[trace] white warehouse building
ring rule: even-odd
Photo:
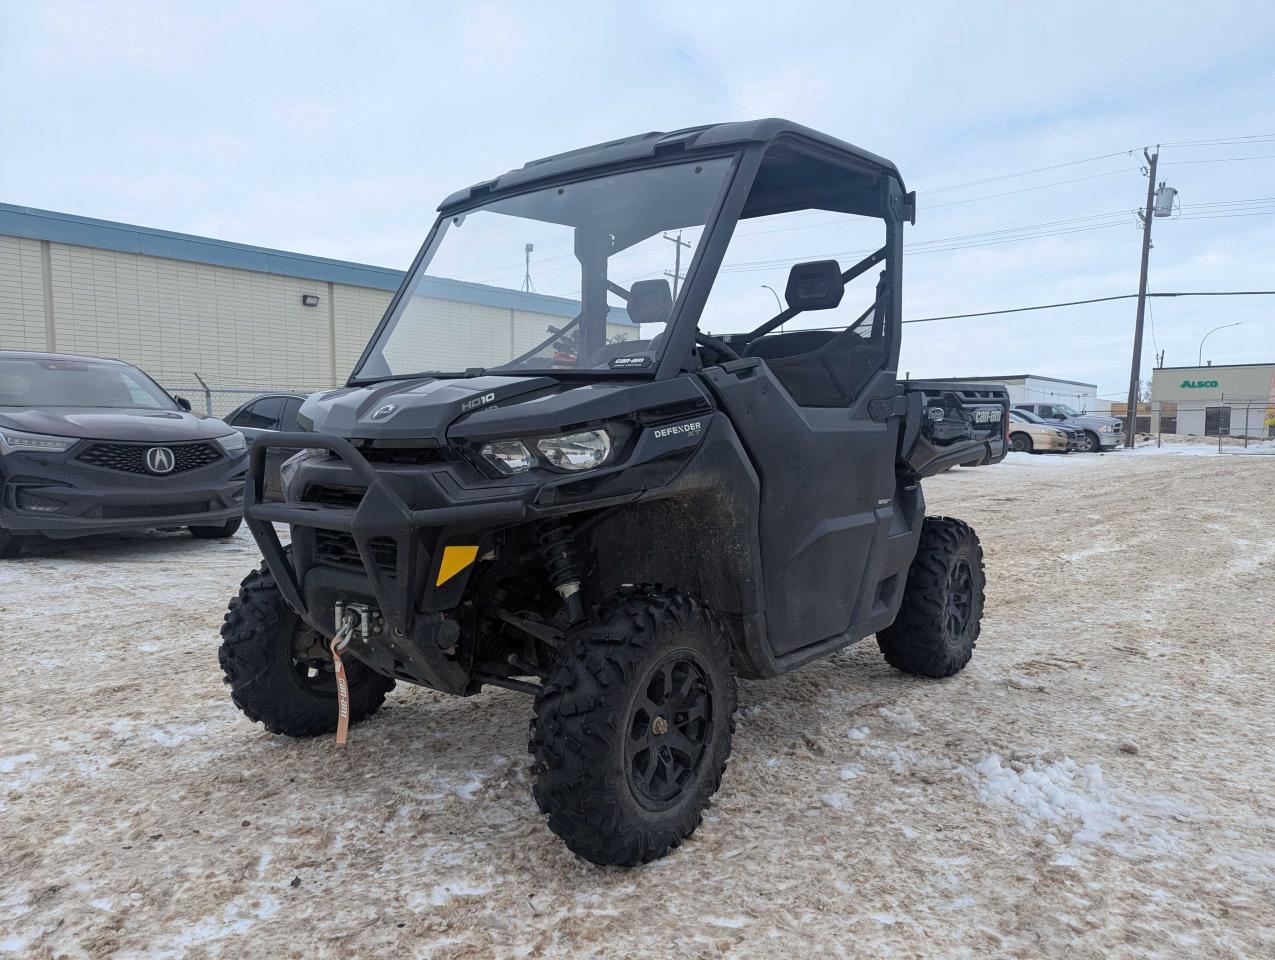
[[[343,384],[404,275],[396,270],[0,203],[0,350],[46,351],[118,358],[136,364],[171,391],[186,394],[200,408],[206,395],[213,413],[224,414],[252,394],[269,389],[307,392]],[[509,345],[530,347],[578,314],[578,301],[450,279],[426,278],[420,291],[455,324],[455,342],[469,359],[480,357],[483,343],[491,343],[497,360],[507,358]],[[637,330],[623,310],[613,309],[608,318],[608,339],[636,339]],[[444,346],[428,367],[447,369]]]

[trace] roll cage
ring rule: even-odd
[[[357,364],[346,386],[423,376],[419,374],[358,377],[444,222],[492,202],[600,176],[677,163],[724,158],[733,160],[671,311],[664,335],[667,341],[652,376],[666,380],[692,368],[692,350],[697,341],[723,344],[698,332],[699,320],[739,220],[806,209],[826,210],[879,219],[885,223],[885,245],[840,274],[843,284],[884,262],[884,277],[876,298],[848,329],[853,329],[870,317],[886,349],[884,369],[897,369],[901,315],[902,223],[915,223],[915,193],[907,193],[897,167],[880,156],[797,124],[775,119],[691,128],[669,133],[649,133],[533,161],[492,180],[481,182],[451,195],[438,208],[439,215]],[[729,350],[740,350],[801,313],[804,308],[791,305],[750,332],[723,337]],[[586,268],[581,296],[583,317],[591,298],[604,300],[608,292],[627,302],[629,291],[605,276],[605,259],[592,284]],[[612,376],[651,376],[650,372],[566,369],[553,374],[569,379]],[[579,316],[551,334],[546,344],[580,321]]]

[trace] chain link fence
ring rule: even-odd
[[[224,419],[240,406],[259,396],[271,394],[295,394],[304,395],[327,389],[332,389],[332,385],[317,385],[313,384],[293,385],[277,384],[254,386],[228,386],[207,382],[201,379],[182,381],[166,380],[161,386],[172,395],[183,397],[190,402],[193,411]]]
[[[1168,442],[1215,440],[1219,449],[1236,448],[1244,449],[1259,445],[1266,449],[1275,437],[1275,406],[1269,398],[1238,398],[1233,400],[1223,396],[1216,400],[1138,403],[1135,433],[1153,438],[1158,446]],[[1124,416],[1122,411],[1114,415]]]

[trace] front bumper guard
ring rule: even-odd
[[[326,637],[332,636],[336,624],[321,622],[308,607],[295,568],[288,559],[273,523],[344,532],[351,536],[357,548],[370,588],[387,626],[386,643],[405,660],[430,676],[437,689],[452,687],[437,657],[424,657],[419,649],[438,630],[440,615],[419,612],[413,591],[415,564],[420,551],[413,549],[416,530],[452,528],[475,532],[515,524],[526,519],[526,504],[520,499],[502,499],[423,509],[412,509],[348,440],[328,434],[280,432],[262,436],[252,444],[244,495],[244,517],[287,604],[310,626]],[[366,490],[357,508],[345,508],[294,502],[267,502],[263,500],[266,453],[271,448],[324,449],[340,458]],[[372,551],[372,541],[383,537],[396,543],[396,564],[393,578],[383,573]]]

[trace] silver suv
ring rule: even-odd
[[[1029,411],[1048,421],[1063,423],[1080,428],[1084,431],[1084,438],[1081,449],[1087,452],[1098,452],[1116,448],[1121,442],[1123,423],[1118,418],[1080,412],[1063,403],[1024,403],[1015,405],[1015,409]]]

